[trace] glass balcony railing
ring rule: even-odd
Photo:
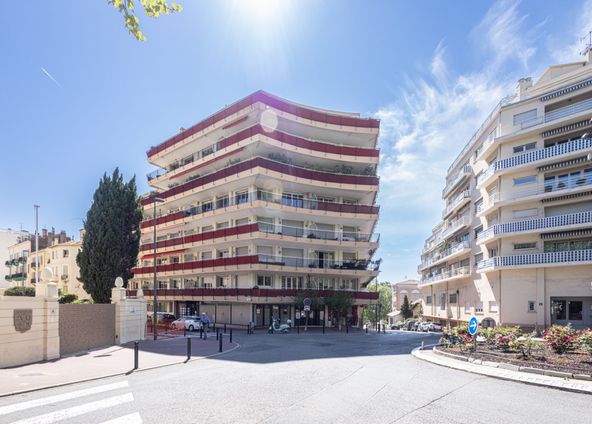
[[[592,99],[589,99],[582,101],[563,107],[557,109],[546,113],[542,116],[520,123],[520,128],[523,129],[529,128],[540,124],[554,121],[560,119],[586,111],[592,109]]]
[[[443,271],[439,273],[435,273],[424,277],[420,280],[420,285],[425,285],[437,282],[444,281],[451,279],[464,277],[470,275],[471,271],[469,266],[464,266],[466,267],[461,267]]]
[[[428,258],[425,258],[420,265],[420,269],[424,269],[434,264],[442,261],[449,257],[453,256],[457,253],[470,248],[470,241],[464,241],[454,245],[450,247],[437,252],[432,255]]]

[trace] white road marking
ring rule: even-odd
[[[142,420],[140,414],[137,412],[134,413],[126,415],[107,421],[102,422],[101,424],[142,424]]]
[[[109,408],[125,403],[133,402],[134,398],[132,393],[128,393],[112,397],[92,402],[87,403],[73,407],[64,409],[41,415],[13,422],[12,424],[51,424],[59,421],[68,419],[102,409]]]
[[[99,386],[47,397],[0,407],[0,416],[32,408],[78,398],[81,397],[113,390],[121,388],[128,387],[128,382],[126,381]]]

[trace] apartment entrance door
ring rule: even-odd
[[[592,322],[592,298],[551,298],[551,323],[554,324],[565,325],[570,324],[575,328],[586,328],[590,326]]]

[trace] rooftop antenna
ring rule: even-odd
[[[585,55],[590,51],[592,50],[592,30],[587,32],[589,33],[585,36],[580,38],[580,42],[586,42],[584,50],[579,54],[584,55]]]

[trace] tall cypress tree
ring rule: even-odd
[[[84,290],[89,293],[95,303],[109,303],[111,299],[111,290],[114,286],[115,277],[122,276],[126,288],[128,279],[132,277],[131,269],[136,265],[139,248],[139,244],[141,235],[140,226],[142,215],[140,200],[137,194],[135,176],[130,181],[126,183],[117,167],[111,176],[104,174],[93,197],[93,203],[88,211],[84,225],[85,232],[82,241],[82,247],[77,256],[76,260],[80,270],[80,279],[83,283]]]
[[[402,315],[405,319],[412,317],[413,313],[407,295],[405,295],[401,307],[400,311]]]

